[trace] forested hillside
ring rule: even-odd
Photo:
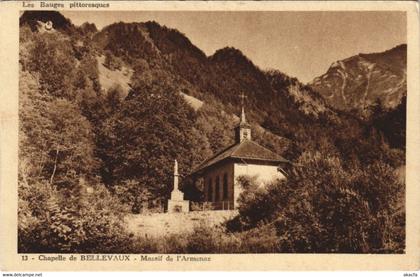
[[[240,94],[245,93],[247,116],[253,127],[253,136],[256,141],[292,161],[294,168],[290,174],[294,190],[274,195],[272,201],[297,200],[304,195],[308,206],[314,198],[324,200],[325,206],[320,214],[313,214],[316,221],[298,236],[308,235],[323,224],[319,217],[335,210],[337,203],[331,201],[339,195],[342,199],[339,217],[352,217],[351,213],[358,214],[353,221],[329,220],[321,235],[333,234],[340,224],[339,236],[345,237],[348,232],[366,232],[366,236],[378,232],[379,216],[387,218],[398,211],[397,226],[389,225],[393,245],[385,245],[381,239],[375,238],[375,245],[368,242],[362,247],[352,242],[342,246],[329,242],[325,245],[311,245],[313,239],[317,240],[316,233],[303,239],[311,243],[286,247],[280,243],[276,251],[308,252],[319,251],[400,252],[404,247],[403,231],[404,225],[404,184],[393,181],[396,171],[405,165],[405,109],[377,110],[376,122],[366,122],[346,111],[333,107],[314,89],[277,70],[266,71],[257,67],[237,49],[226,47],[208,57],[181,33],[154,22],[138,23],[116,23],[99,30],[92,24],[74,25],[57,12],[24,12],[20,22],[20,72],[19,231],[20,251],[95,251],[94,240],[104,240],[102,252],[122,251],[122,241],[129,240],[121,231],[120,213],[137,212],[158,207],[166,201],[171,190],[173,160],[178,159],[181,173],[184,177],[183,188],[189,199],[200,201],[200,187],[192,187],[188,176],[199,163],[233,142],[232,129],[236,123],[240,107]],[[265,222],[294,218],[305,212],[302,207],[288,210],[264,211],[265,219],[252,217],[248,208],[254,205],[244,196],[244,205],[236,222],[231,223],[234,232],[247,232]],[[364,216],[375,223],[368,229],[347,230]],[[188,104],[185,95],[196,98],[204,103],[197,109]],[[377,192],[381,195],[381,204],[370,203]],[[53,22],[53,30],[47,30],[43,24],[49,20]],[[391,117],[395,123],[391,129],[386,123]],[[312,195],[305,194],[308,187],[314,190]],[[375,179],[370,175],[375,173],[380,175]],[[320,180],[321,184],[309,180],[313,179]],[[317,213],[318,205],[311,210]],[[270,197],[264,194],[259,199]]]

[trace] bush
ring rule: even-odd
[[[76,183],[71,189],[67,188],[58,190],[45,181],[41,181],[28,184],[21,183],[19,189],[19,252],[42,253],[99,253],[117,253],[130,246],[130,236],[124,230],[120,207],[117,200],[101,185],[90,186]]]
[[[282,252],[320,253],[324,252],[355,253],[401,253],[404,248],[405,225],[404,216],[404,186],[398,182],[394,170],[389,166],[381,162],[377,162],[364,169],[344,170],[338,158],[323,156],[318,152],[313,153],[305,153],[300,157],[299,163],[290,173],[287,180],[273,183],[263,188],[258,187],[252,180],[242,179],[241,181],[245,189],[239,199],[239,216],[226,224],[231,231],[258,230],[267,226],[274,226],[276,230],[276,242],[272,249]]]
[[[240,247],[240,251],[238,252],[245,253],[275,253],[279,251],[279,245],[277,234],[277,230],[273,224],[266,224],[268,225],[263,225],[244,232],[240,233],[238,240],[241,242]]]

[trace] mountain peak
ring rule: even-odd
[[[228,59],[231,60],[245,60],[249,62],[251,61],[238,49],[233,47],[225,47],[220,49],[219,49],[210,57],[211,59],[216,61]]]
[[[93,34],[97,33],[98,30],[95,24],[94,23],[84,22],[79,28],[80,31],[85,34]]]
[[[366,54],[362,53],[343,60],[337,61],[332,64],[326,73],[314,79],[309,85],[323,96],[330,105],[340,110],[350,111],[354,111],[363,118],[369,118],[373,108],[378,102],[382,104],[385,109],[393,109],[401,102],[401,98],[406,94],[406,54],[407,46],[403,44],[383,52]]]
[[[182,33],[174,29],[169,28],[154,21],[146,21],[148,22],[127,23],[121,22],[112,24],[103,28],[101,32],[96,36],[96,40],[105,48],[111,50],[118,55],[127,55],[136,58],[150,59],[152,57],[156,57],[158,52],[164,56],[173,54],[190,56],[199,59],[207,59],[206,55],[199,49]],[[127,43],[121,41],[131,41]]]
[[[187,53],[198,59],[207,59],[206,55],[188,39],[186,35],[175,29],[169,28],[154,21],[149,21],[144,24],[148,31],[149,36],[153,41],[156,46],[162,53],[167,54],[178,52],[182,52]]]
[[[259,71],[259,70],[255,64],[238,49],[237,49],[233,47],[225,47],[218,50],[211,56],[209,58],[210,61],[216,64],[220,64],[225,65],[229,67],[234,66],[248,71]]]
[[[390,49],[383,52],[384,53],[402,52],[406,52],[407,50],[407,44],[403,43],[405,44],[400,44]]]

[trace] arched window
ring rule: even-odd
[[[216,202],[220,201],[220,179],[218,175],[216,178],[216,184],[215,199]]]
[[[227,200],[228,198],[228,177],[226,172],[223,177],[223,200]]]
[[[208,189],[207,197],[207,201],[212,202],[212,180],[210,177],[208,180],[207,190]]]

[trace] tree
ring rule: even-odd
[[[74,98],[74,94],[72,84],[75,72],[75,61],[71,43],[63,37],[63,35],[59,33],[45,33],[34,38],[33,46],[30,51],[30,64],[29,68],[31,72],[39,72],[41,89],[46,93],[58,97],[64,97],[70,100]]]
[[[31,164],[30,177],[36,178],[39,177],[48,179],[51,184],[62,184],[66,183],[66,178],[70,176],[76,176],[85,174],[91,176],[95,173],[98,167],[98,162],[94,156],[94,138],[89,121],[81,115],[80,111],[76,105],[64,99],[56,99],[39,94],[36,79],[30,75],[22,72],[22,78],[20,96],[21,100],[20,105],[20,158],[27,161]]]
[[[38,79],[33,75],[25,71],[20,71],[19,116],[19,171],[18,188],[19,192],[18,229],[18,243],[19,251],[32,253],[47,252],[55,253],[60,252],[119,252],[130,244],[128,236],[124,231],[119,203],[99,181],[97,177],[98,162],[94,155],[94,135],[89,121],[82,115],[78,106],[67,99],[59,98],[40,92],[40,85]],[[87,180],[88,184],[84,184],[83,179]],[[87,187],[92,191],[88,193]]]
[[[180,95],[172,91],[165,91],[159,87],[155,87],[149,90],[135,89],[131,98],[123,102],[120,110],[105,122],[101,139],[101,145],[105,167],[105,181],[109,184],[120,184],[126,180],[136,180],[139,184],[139,193],[145,189],[151,192],[154,197],[167,197],[171,191],[173,163],[174,159],[179,160],[181,174],[188,174],[193,162],[189,157],[194,148],[193,144],[194,140],[193,124],[195,119],[194,111],[187,105]]]

